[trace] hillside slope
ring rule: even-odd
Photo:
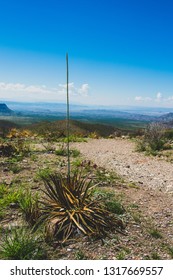
[[[0,115],[9,115],[13,114],[13,111],[7,107],[7,105],[3,103],[0,103]]]
[[[119,131],[119,129],[115,129],[113,126],[98,124],[94,124],[82,122],[74,120],[70,120],[70,133],[73,134],[77,134],[83,136],[87,136],[91,133],[95,132],[99,135],[105,137],[109,136],[109,135],[114,133],[115,131]],[[57,135],[66,135],[66,120],[59,120],[61,121],[57,121],[49,122],[50,121],[41,122],[28,126],[28,129],[35,132],[43,135],[46,133],[57,133]]]
[[[9,132],[9,130],[11,130],[13,128],[19,128],[19,125],[16,124],[10,121],[4,120],[0,120],[0,136],[7,135],[5,134]]]

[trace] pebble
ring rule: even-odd
[[[10,208],[18,208],[19,207],[18,203],[10,203],[9,207],[10,205]]]
[[[67,248],[67,252],[70,252],[74,249],[71,248]]]

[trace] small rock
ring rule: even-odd
[[[18,208],[19,204],[18,206],[18,203],[10,203],[9,207],[10,205],[10,208]]]
[[[70,252],[74,249],[71,248],[67,248],[67,252]]]
[[[4,172],[8,172],[9,170],[7,167],[3,169]]]

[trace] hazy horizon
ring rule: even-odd
[[[80,111],[95,110],[99,111],[99,110],[123,112],[128,112],[138,114],[155,115],[159,115],[167,113],[173,112],[173,108],[169,107],[158,107],[146,106],[124,105],[96,105],[71,103],[70,106],[70,111]],[[14,101],[10,101],[4,100],[2,103],[0,99],[0,104],[4,104],[4,103],[11,109],[15,111],[15,110],[21,112],[26,110],[31,111],[42,111],[47,110],[51,112],[61,111],[64,112],[66,111],[66,102],[51,102],[34,102]]]

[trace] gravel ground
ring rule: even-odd
[[[100,166],[104,167],[108,169],[116,172],[123,177],[128,181],[137,183],[139,185],[147,186],[148,188],[157,189],[169,193],[173,193],[173,165],[170,163],[156,157],[146,156],[142,153],[136,152],[135,149],[135,143],[127,139],[116,138],[118,139],[91,139],[86,142],[77,143],[73,144],[76,148],[80,150],[84,157],[93,161]]]

